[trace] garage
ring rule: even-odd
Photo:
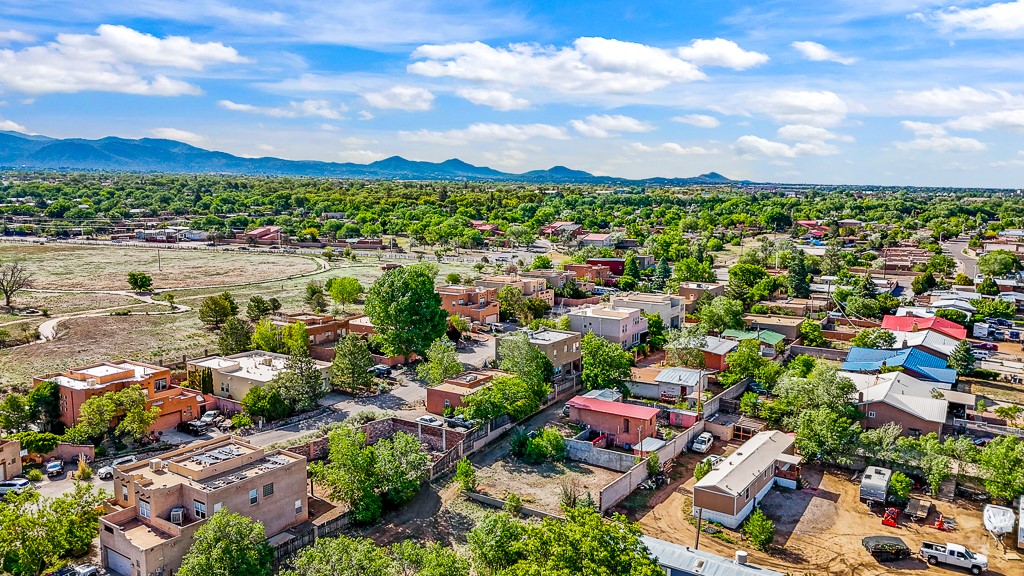
[[[109,548],[105,548],[107,568],[111,573],[123,576],[133,576],[132,563],[129,558]]]

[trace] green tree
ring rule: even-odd
[[[221,509],[215,513],[196,531],[192,544],[182,560],[181,568],[176,573],[182,576],[269,576],[273,571],[272,562],[274,558],[273,548],[266,542],[265,530],[262,523],[240,514]]]
[[[531,344],[529,336],[523,332],[517,332],[499,339],[497,347],[497,356],[499,360],[499,366],[502,370],[515,374],[530,388],[536,390],[538,395],[546,396],[550,391],[550,384],[554,375],[554,369],[552,364],[545,354]]]
[[[218,337],[218,345],[221,355],[226,356],[235,354],[249,350],[253,329],[249,323],[237,317],[232,316],[225,321]]]
[[[136,383],[127,388],[91,397],[81,404],[78,423],[66,433],[67,440],[80,442],[92,438],[99,438],[110,432],[110,423],[120,415],[120,421],[112,432],[117,436],[124,436],[134,440],[146,434],[160,414],[160,406],[152,406],[147,409],[148,400],[146,392]]]
[[[537,255],[533,260],[530,267],[531,270],[544,269],[549,269],[553,268],[551,259],[546,255]]]
[[[999,294],[1000,290],[998,285],[992,277],[988,275],[977,287],[977,292],[982,295],[989,296],[995,296]]]
[[[286,348],[283,339],[283,335],[269,319],[264,318],[256,323],[251,339],[251,349],[275,353],[282,353]]]
[[[896,342],[896,338],[893,332],[882,328],[868,328],[860,331],[850,342],[853,346],[866,348],[885,349],[890,349],[894,347]]]
[[[218,328],[229,318],[234,316],[236,312],[232,312],[232,302],[223,295],[213,295],[203,299],[200,305],[198,312],[199,318],[204,324]]]
[[[269,316],[272,311],[271,305],[269,301],[259,295],[253,295],[249,300],[246,311],[246,315],[250,320],[251,322],[256,323]]]
[[[844,304],[845,312],[849,315],[862,318],[877,318],[881,316],[881,308],[878,302],[875,298],[869,298],[858,296],[850,296]]]
[[[859,442],[863,451],[872,462],[887,464],[896,460],[899,455],[897,441],[901,436],[903,429],[897,424],[889,421],[878,428],[866,430],[861,433]]]
[[[616,284],[621,290],[630,291],[636,288],[640,278],[640,270],[637,262],[635,253],[631,251],[626,254],[622,276],[621,274]]]
[[[547,393],[530,387],[519,376],[497,376],[492,381],[492,385],[477,392],[465,398],[463,406],[458,409],[466,418],[483,422],[500,417],[507,414],[516,422],[532,414],[538,410]]]
[[[24,431],[13,434],[12,437],[20,442],[21,448],[30,454],[45,455],[53,452],[62,441],[62,437],[52,433],[44,432]]]
[[[409,434],[397,432],[390,438],[382,439],[372,446],[375,453],[374,483],[382,498],[383,502],[391,507],[396,508],[413,499],[428,474],[432,458],[425,452],[419,439]]]
[[[810,296],[810,275],[807,264],[806,255],[802,249],[796,249],[793,254],[789,264],[787,280],[789,293],[790,296],[796,298],[806,298]]]
[[[389,353],[403,355],[407,363],[410,353],[423,353],[431,343],[444,334],[447,328],[447,313],[441,307],[441,298],[434,290],[433,274],[421,264],[404,268],[387,271],[371,288],[366,298],[365,311],[378,332],[384,345]]]
[[[332,385],[337,389],[343,390],[351,393],[367,390],[373,386],[374,378],[370,370],[374,364],[367,342],[356,334],[351,333],[338,341],[335,347],[335,356],[332,363],[331,376]]]
[[[672,275],[672,270],[667,258],[663,256],[660,258],[655,271],[655,276],[663,281],[662,286]]]
[[[799,326],[799,332],[804,345],[815,347],[822,347],[827,345],[820,323],[810,320],[806,320]]]
[[[309,355],[309,339],[308,330],[305,324],[299,321],[295,321],[284,326],[279,330],[283,352],[295,355]]]
[[[473,565],[478,574],[493,575],[499,574],[515,565],[525,554],[524,546],[527,535],[526,527],[505,512],[490,512],[466,535]]]
[[[902,503],[908,501],[913,484],[911,480],[902,472],[896,471],[891,474],[888,490],[888,494],[892,496],[896,502]]]
[[[743,312],[743,302],[724,296],[718,296],[700,310],[699,315],[701,326],[710,332],[716,332],[720,333],[727,329],[740,329],[744,327]]]
[[[303,302],[315,313],[320,313],[327,309],[327,300],[324,283],[316,280],[311,280],[306,284]]]
[[[1016,313],[1016,309],[1014,303],[1005,300],[980,298],[969,301],[978,310],[977,314],[984,318],[993,317],[1008,319],[1012,319]]]
[[[698,481],[707,475],[711,471],[713,467],[711,462],[707,460],[702,460],[696,464],[694,470],[694,478]]]
[[[729,269],[729,280],[727,290],[727,294],[730,298],[741,301],[745,303],[751,303],[763,298],[755,298],[752,294],[755,287],[763,280],[767,279],[768,276],[763,267],[752,264],[742,263],[735,265]]]
[[[335,278],[330,287],[330,293],[333,300],[345,310],[348,305],[354,303],[359,296],[365,291],[364,288],[357,279],[349,277]]]
[[[1013,436],[1000,436],[988,443],[978,456],[978,463],[984,478],[984,484],[987,492],[994,498],[1005,501],[1010,501],[1017,497],[1024,494],[1024,442]]]
[[[260,417],[270,421],[278,420],[290,416],[293,410],[281,395],[279,391],[269,386],[253,386],[241,400],[242,408],[253,417]]]
[[[582,381],[585,387],[590,390],[608,388],[620,390],[624,394],[628,394],[628,389],[624,381],[631,377],[632,356],[618,346],[607,341],[592,333],[587,333],[582,340]]]
[[[702,262],[692,257],[688,257],[676,263],[674,270],[674,280],[677,282],[716,282],[716,277],[709,260]]]
[[[279,393],[294,411],[299,412],[306,411],[316,406],[318,401],[328,392],[329,386],[315,361],[306,353],[299,351],[290,355],[283,370],[266,385]]]
[[[828,463],[844,463],[855,450],[860,432],[860,425],[825,407],[808,410],[802,410],[797,418],[797,424],[795,428],[797,446],[806,459],[818,459]]]
[[[969,320],[969,316],[964,312],[951,309],[940,309],[935,311],[935,316],[966,326]]]
[[[467,491],[473,491],[476,489],[478,480],[477,479],[476,472],[471,462],[464,456],[458,463],[456,467],[455,479],[459,484],[462,490]]]
[[[666,360],[673,364],[691,368],[702,369],[706,367],[706,363],[703,349],[707,347],[707,330],[698,324],[672,331],[667,335],[666,354]]]
[[[436,542],[431,542],[423,546],[409,540],[390,546],[390,551],[395,560],[399,570],[397,574],[412,576],[470,576],[470,564],[468,559],[462,556],[451,548]]]
[[[977,262],[977,267],[979,272],[988,276],[1003,277],[1010,273],[1021,269],[1021,264],[1019,259],[1014,253],[1004,250],[994,250],[980,257]]]
[[[39,410],[34,410],[29,400],[26,396],[16,393],[10,393],[0,400],[0,430],[11,432],[20,432],[28,429],[30,425],[38,419],[39,415]]]
[[[769,549],[775,537],[775,527],[773,522],[762,512],[760,508],[756,508],[746,521],[743,528],[744,534],[757,550],[765,551]]]
[[[974,369],[976,359],[970,342],[966,340],[960,340],[950,355],[947,362],[947,366],[955,370],[958,375],[966,375],[971,373]]]
[[[642,312],[641,313],[648,321],[648,344],[652,350],[658,350],[663,349],[667,341],[664,322],[659,313],[655,313],[648,315]]]
[[[956,286],[973,286],[974,284],[973,280],[966,275],[962,273],[958,273],[954,279],[953,284]]]
[[[936,287],[937,283],[933,275],[929,272],[916,277],[911,283],[911,288],[915,295],[920,295],[925,294]]]
[[[283,576],[394,576],[400,573],[395,562],[388,554],[385,548],[379,547],[369,538],[350,538],[346,536],[320,538],[311,546],[300,550],[289,564],[289,569],[283,572]]]
[[[526,299],[520,289],[513,285],[506,285],[497,291],[496,298],[499,304],[501,319],[508,320],[512,318],[524,318],[526,310]]]
[[[437,386],[447,379],[464,371],[463,365],[458,358],[458,354],[452,342],[446,337],[441,337],[432,342],[425,354],[427,360],[418,365],[416,371],[418,377],[426,382],[430,386]]]
[[[535,296],[526,297],[523,307],[523,312],[522,319],[525,324],[531,321],[535,318],[543,317],[551,308],[549,304],[543,299]]]
[[[142,272],[133,272],[128,272],[128,283],[132,290],[136,292],[148,292],[152,290],[153,282],[151,276]]]

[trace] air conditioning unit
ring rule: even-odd
[[[164,463],[162,459],[158,458],[154,458],[149,461],[149,467],[151,471],[159,471],[163,469]]]
[[[179,526],[183,524],[185,508],[181,507],[175,507],[170,512],[170,522]]]

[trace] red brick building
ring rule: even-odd
[[[657,432],[656,421],[659,409],[620,402],[613,402],[577,396],[567,402],[570,409],[570,419],[588,426],[592,429],[610,436],[615,445],[624,447],[636,445],[646,438],[654,436]]]

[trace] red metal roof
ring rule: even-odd
[[[912,316],[892,316],[888,315],[883,318],[881,327],[891,331],[912,332],[916,330],[930,329],[955,339],[960,340],[967,338],[967,329],[952,321],[939,317],[923,318]]]
[[[567,402],[569,406],[584,410],[588,410],[603,413],[644,420],[648,420],[654,417],[659,413],[659,409],[620,402],[614,402],[576,396]]]

